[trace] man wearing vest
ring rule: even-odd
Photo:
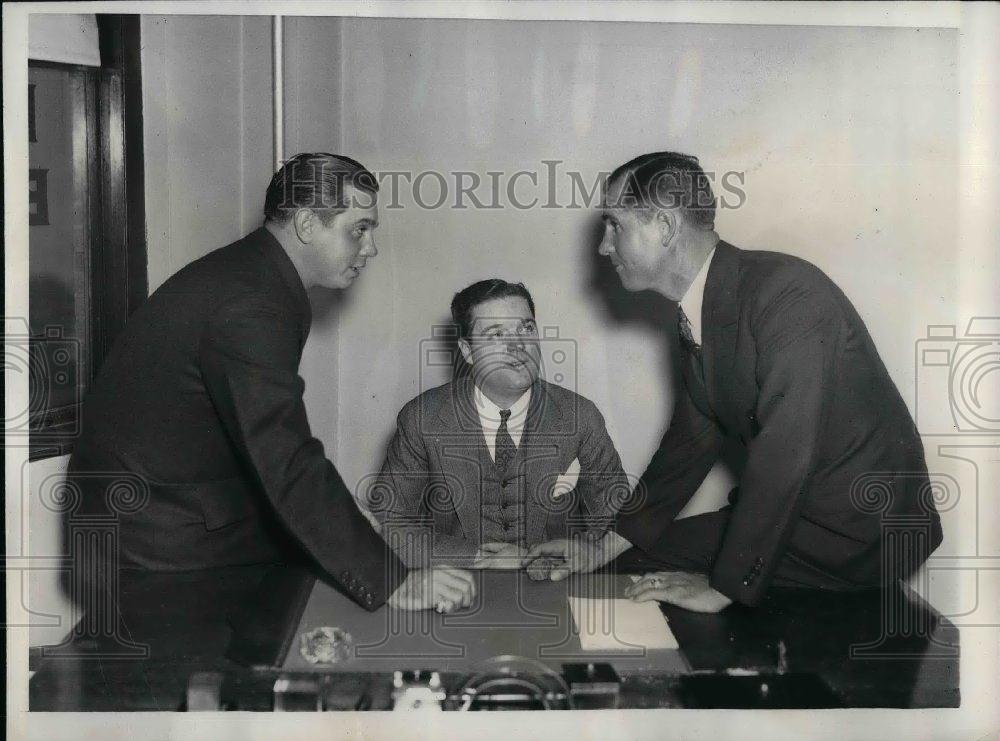
[[[530,545],[573,535],[598,543],[603,543],[619,505],[628,498],[630,488],[603,418],[592,401],[542,378],[542,357],[532,297],[523,285],[490,278],[469,286],[455,295],[451,308],[463,361],[453,381],[425,392],[406,404],[398,415],[398,425],[376,484],[370,489],[367,504],[382,526],[382,534],[408,566],[415,567],[446,564],[491,568],[520,568]]]

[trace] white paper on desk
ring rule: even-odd
[[[583,651],[633,650],[637,645],[650,650],[659,649],[677,649],[678,644],[656,601],[636,603],[628,599],[596,599],[568,596]]]

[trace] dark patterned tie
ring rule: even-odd
[[[696,355],[700,355],[701,346],[695,342],[690,322],[686,314],[679,305],[677,310],[678,326],[678,330],[681,343],[689,352]]]
[[[495,443],[495,461],[497,466],[502,470],[506,469],[516,454],[516,447],[512,438],[508,430],[507,421],[511,414],[511,410],[500,410],[501,419],[501,423],[496,434]]]

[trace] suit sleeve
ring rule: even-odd
[[[840,309],[829,289],[800,280],[788,280],[751,319],[757,347],[757,382],[759,391],[755,410],[760,430],[748,445],[747,461],[740,483],[740,495],[734,507],[711,576],[711,586],[732,599],[752,606],[760,601],[791,536],[826,422],[839,345]]]
[[[602,535],[608,530],[621,506],[628,501],[630,493],[629,483],[616,448],[608,432],[604,417],[593,403],[584,400],[581,407],[586,412],[583,417],[585,421],[584,432],[578,451],[580,470],[578,487],[587,510],[586,519],[588,528],[594,536]]]
[[[723,441],[722,433],[715,421],[705,416],[692,401],[686,386],[681,384],[670,423],[657,449],[632,494],[632,498],[619,515],[616,525],[617,533],[645,552],[655,556],[658,544],[664,533],[700,486],[718,457]]]
[[[384,463],[374,486],[369,490],[367,506],[379,523],[380,532],[407,566],[413,568],[448,565],[470,567],[478,551],[478,544],[464,537],[436,531],[428,507],[447,506],[450,501],[449,487],[456,484],[431,471],[426,449],[416,421],[410,409],[404,407],[397,419],[397,429],[389,445]],[[458,529],[457,516],[453,515]]]
[[[228,433],[258,480],[282,523],[339,585],[365,609],[373,610],[383,604],[406,576],[407,570],[392,553],[355,504],[354,499],[331,462],[325,458],[322,444],[311,433],[303,400],[304,382],[298,374],[301,336],[299,319],[285,308],[254,295],[232,299],[212,321],[200,347],[202,375],[210,397]]]

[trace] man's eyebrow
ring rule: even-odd
[[[614,217],[607,213],[601,213],[601,218],[604,223],[606,223],[610,221],[614,221]]]
[[[374,227],[377,227],[379,223],[378,220],[368,217],[364,217],[355,222],[355,226],[366,225],[370,225]]]
[[[483,332],[487,331],[491,329],[500,328],[502,329],[505,326],[501,323],[496,323],[483,327],[478,331]]]

